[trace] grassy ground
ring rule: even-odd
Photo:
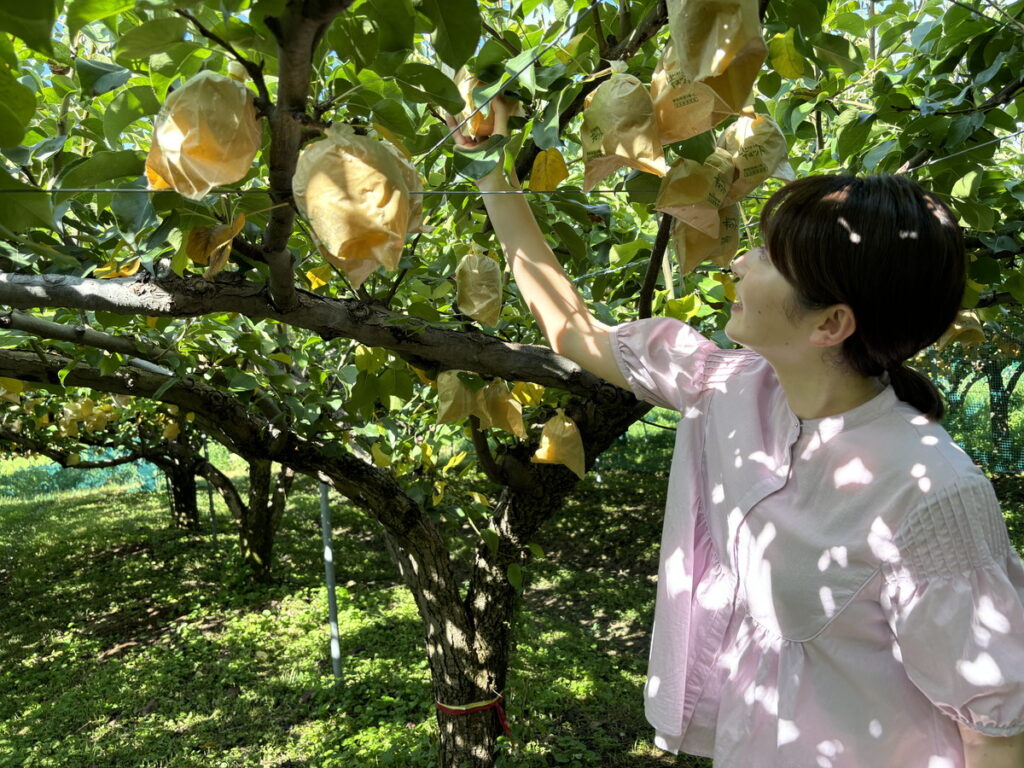
[[[0,766],[358,766],[428,767],[434,764],[436,730],[417,614],[372,529],[359,513],[335,504],[334,516],[344,677],[334,686],[327,649],[317,499],[313,485],[302,481],[293,496],[278,544],[279,583],[269,587],[252,586],[236,556],[225,510],[220,509],[218,540],[167,530],[168,508],[163,494],[123,493],[113,489],[56,495],[30,501],[0,501]],[[649,433],[645,455],[611,457],[540,541],[549,556],[531,567],[509,687],[508,709],[517,745],[504,745],[505,768],[559,765],[610,768],[707,765],[664,755],[651,747],[641,702],[665,477],[631,469],[638,461],[664,466],[672,433],[638,426]],[[1010,477],[999,485],[1018,547],[1024,542],[1024,481]]]

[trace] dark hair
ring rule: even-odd
[[[807,310],[843,303],[852,307],[857,330],[843,342],[842,360],[863,377],[888,374],[897,397],[938,420],[945,410],[938,390],[923,374],[904,365],[906,360],[937,340],[953,321],[962,301],[965,284],[965,257],[962,237],[954,216],[942,202],[911,179],[898,175],[882,175],[860,178],[849,176],[814,176],[790,183],[770,197],[761,214],[761,231],[772,263],[795,289],[800,307]]]

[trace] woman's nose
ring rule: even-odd
[[[732,259],[729,266],[734,275],[738,277],[741,277],[746,268],[746,253],[737,256]]]

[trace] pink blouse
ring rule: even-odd
[[[962,768],[964,756],[957,723],[992,736],[1024,732],[1024,565],[1011,546],[990,482],[941,427],[898,399],[890,387],[865,404],[837,416],[801,421],[793,414],[770,365],[753,351],[723,351],[684,323],[662,317],[616,326],[612,344],[618,365],[639,399],[680,412],[663,532],[645,708],[660,748],[712,757],[717,768]]]

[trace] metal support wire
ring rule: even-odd
[[[336,683],[340,683],[342,675],[339,632],[337,614],[336,586],[333,556],[332,529],[328,499],[328,488],[327,483],[320,481],[320,492],[321,528],[323,547],[323,555],[327,590],[330,636],[330,650],[332,665],[332,670]]]

